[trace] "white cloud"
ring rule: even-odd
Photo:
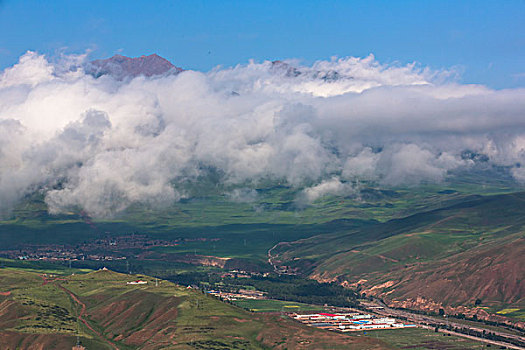
[[[351,179],[378,180],[377,165],[380,157],[380,153],[373,153],[370,148],[366,147],[359,154],[354,157],[349,157],[346,162],[344,166],[342,174],[344,178]]]
[[[106,76],[97,79],[70,68],[83,60],[84,56],[64,57],[53,63],[32,52],[22,56],[19,63],[0,74],[0,212],[6,212],[24,195],[36,190],[44,191],[50,210],[55,213],[81,207],[92,215],[105,216],[122,210],[131,204],[166,205],[179,199],[187,182],[195,182],[212,170],[219,180],[235,187],[266,180],[283,181],[300,190],[313,183],[318,185],[303,190],[307,200],[312,201],[326,194],[350,193],[346,180],[365,179],[388,185],[443,181],[450,170],[471,165],[473,161],[461,159],[464,150],[488,155],[490,164],[508,166],[518,181],[525,181],[519,164],[525,164],[525,89],[493,90],[483,86],[458,84],[454,79],[455,71],[434,71],[414,65],[382,65],[372,57],[335,59],[317,62],[311,67],[292,67],[288,64],[254,63],[204,73],[187,71],[175,76],[147,78],[139,77],[122,83]]]
[[[314,186],[305,188],[298,199],[299,204],[309,204],[325,196],[346,196],[355,193],[355,189],[353,187],[350,183],[344,183],[337,177],[335,176],[330,179],[324,180],[320,183]]]
[[[379,173],[381,174],[381,182],[388,185],[412,184],[416,185],[423,181],[430,182],[441,182],[444,178],[448,170],[456,168],[461,165],[461,161],[446,153],[439,155],[435,155],[430,151],[414,144],[403,144],[401,145],[393,145],[383,152],[378,162]]]

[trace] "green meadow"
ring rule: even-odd
[[[307,312],[326,312],[325,308],[318,306],[295,302],[276,300],[267,299],[257,300],[243,299],[239,299],[232,302],[233,304],[252,312],[282,312],[287,313],[294,312],[298,312],[302,313]]]

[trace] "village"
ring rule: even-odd
[[[189,239],[179,238],[170,240],[156,239],[148,237],[147,235],[135,233],[111,236],[109,232],[107,237],[85,242],[77,245],[63,244],[27,244],[21,249],[12,249],[0,250],[0,257],[19,260],[38,261],[82,261],[86,260],[97,261],[106,261],[125,260],[127,254],[130,250],[139,249],[145,250],[157,247],[174,247],[187,242],[207,240],[206,238],[195,238]]]
[[[267,299],[266,294],[268,293],[256,290],[239,289],[237,292],[228,292],[218,291],[214,290],[208,291],[208,294],[212,295],[222,300],[233,301],[241,299],[260,300]]]
[[[391,317],[387,317],[373,314],[362,314],[358,312],[334,313],[315,313],[305,314],[297,313],[287,313],[288,316],[297,321],[309,326],[332,331],[344,332],[372,330],[412,328],[417,327],[415,324],[402,322]],[[250,300],[268,300],[265,292],[254,290],[240,289],[234,292],[227,292],[215,290],[210,290],[207,293],[225,301]]]
[[[414,324],[409,324],[403,323],[393,318],[387,317],[382,317],[370,314],[350,313],[340,313],[336,314],[326,313],[318,313],[314,314],[291,314],[290,316],[294,319],[309,326],[334,331],[344,332],[383,329],[397,329],[411,327],[418,327]]]

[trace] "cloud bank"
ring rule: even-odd
[[[303,196],[312,202],[325,194],[350,193],[352,180],[370,180],[386,186],[443,181],[451,170],[470,167],[477,160],[464,154],[482,155],[488,164],[507,167],[517,181],[525,181],[525,110],[525,89],[493,90],[483,86],[458,84],[453,71],[435,71],[415,65],[383,65],[372,57],[331,59],[306,68],[293,62],[272,62],[254,63],[206,72],[185,71],[176,75],[134,78],[120,81],[106,75],[96,79],[82,70],[84,56],[72,56],[53,62],[34,52],[27,52],[15,65],[4,70],[0,76],[0,213],[6,213],[25,196],[41,190],[51,213],[81,209],[94,216],[106,216],[123,210],[133,203],[168,205],[186,195],[185,186],[190,182],[196,187],[205,175],[214,174],[214,179],[228,185],[243,187],[263,181],[278,181],[303,190]],[[244,189],[227,195],[234,200],[250,201],[255,193]]]

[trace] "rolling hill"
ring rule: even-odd
[[[490,177],[472,178],[461,176],[464,182],[408,188],[381,189],[363,184],[357,198],[350,196],[326,196],[303,208],[296,206],[297,189],[269,184],[257,188],[257,195],[252,202],[233,202],[226,194],[230,189],[212,187],[209,192],[161,209],[133,207],[120,216],[95,221],[79,212],[51,216],[39,194],[31,195],[13,211],[12,216],[0,222],[0,244],[11,249],[7,254],[22,254],[25,250],[37,252],[43,247],[57,251],[115,256],[127,256],[126,260],[73,260],[74,267],[98,268],[104,266],[124,272],[128,261],[133,271],[166,277],[183,272],[240,269],[259,271],[272,271],[267,255],[270,248],[275,264],[320,281],[335,281],[367,295],[380,297],[391,305],[437,312],[441,307],[449,313],[461,313],[499,320],[523,321],[524,270],[522,266],[524,249],[523,245],[525,194]],[[108,244],[133,233],[143,235],[146,243],[127,248]],[[175,243],[170,245],[148,243],[156,240]],[[210,261],[220,261],[225,265],[208,266]],[[66,266],[67,260],[56,263]],[[470,180],[477,181],[477,185],[469,184]]]
[[[0,349],[70,349],[76,344],[78,335],[81,344],[88,349],[282,349],[390,349],[389,345],[369,337],[353,337],[303,326],[290,320],[270,315],[255,315],[206,295],[197,290],[189,289],[164,281],[157,283],[154,278],[138,275],[126,275],[106,270],[66,276],[44,274],[3,267],[0,271]],[[143,285],[130,285],[126,283],[137,279],[148,281]]]
[[[366,294],[381,297],[390,305],[438,312],[441,307],[451,313],[465,313],[485,318],[506,307],[522,310],[515,313],[519,321],[525,306],[525,270],[522,265],[525,254],[525,217],[522,212],[525,207],[525,193],[473,197],[465,202],[387,222],[355,229],[343,234],[338,233],[318,236],[278,245],[273,251],[275,263],[322,281],[336,281],[350,287],[357,288]]]

